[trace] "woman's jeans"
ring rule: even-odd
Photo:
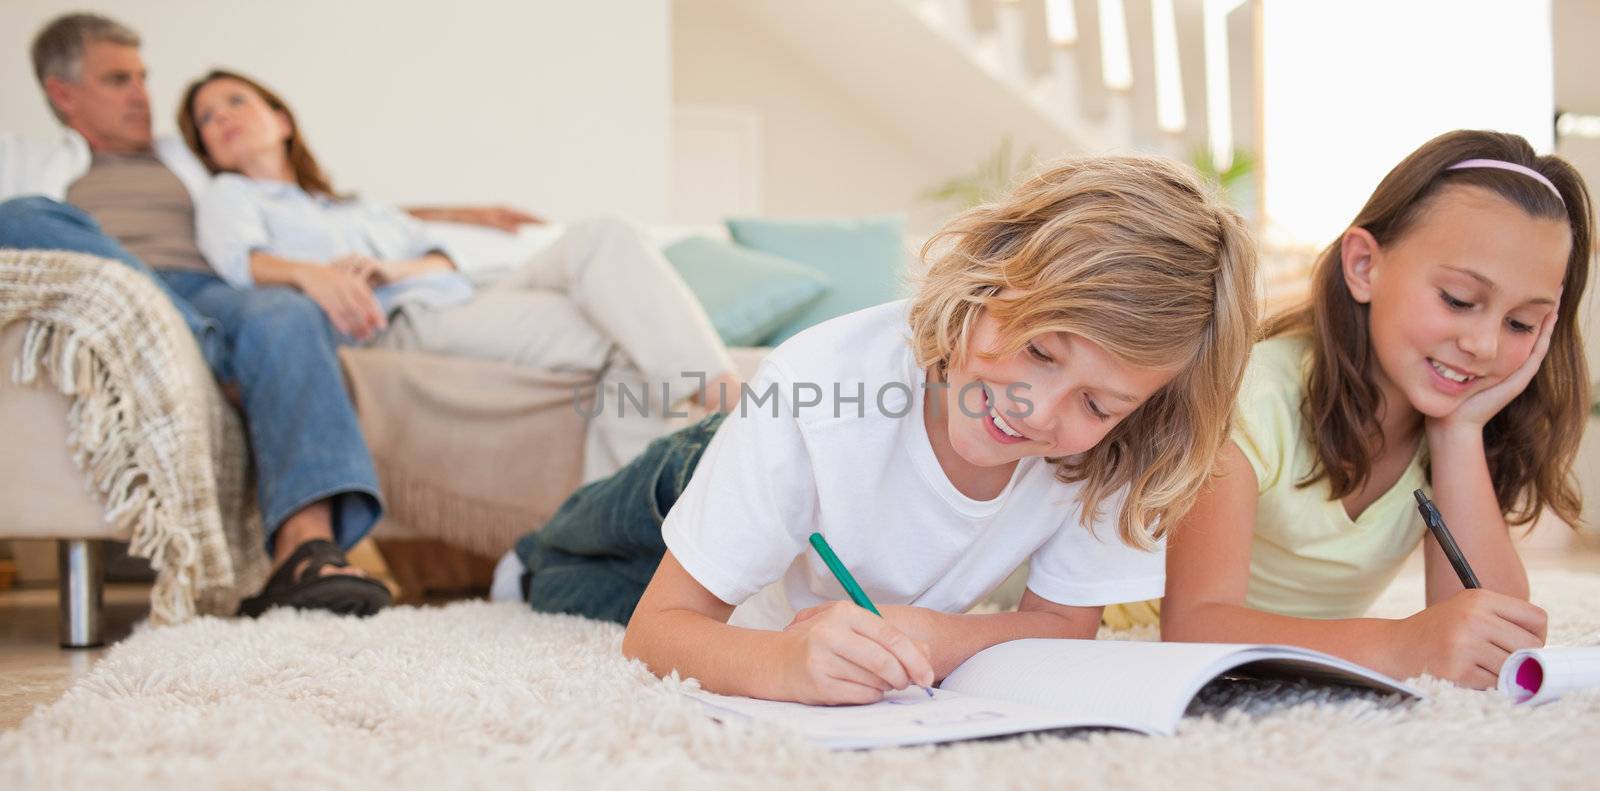
[[[687,428],[652,442],[640,456],[610,477],[583,486],[566,501],[543,529],[520,538],[514,550],[528,570],[527,598],[535,611],[572,614],[626,624],[666,551],[661,532],[663,520],[688,483],[704,451],[725,416],[718,412]]]
[[[40,197],[26,197],[0,202],[0,248],[74,250],[120,261],[148,275],[168,294],[200,344],[207,363],[220,382],[238,384],[255,467],[259,503],[270,549],[276,531],[288,517],[319,501],[330,498],[335,539],[347,549],[369,531],[382,513],[374,467],[345,387],[335,349],[341,341],[318,305],[294,290],[278,288],[236,289],[215,276],[194,271],[172,270],[153,271],[100,229],[94,219],[77,207]]]

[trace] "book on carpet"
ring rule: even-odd
[[[1513,653],[1502,666],[1498,680],[1498,688],[1516,703],[1544,704],[1576,690],[1600,687],[1600,647],[1547,647],[1536,649],[1522,649]]]
[[[859,749],[945,742],[1071,728],[1110,728],[1170,736],[1202,686],[1221,677],[1305,679],[1321,683],[1362,687],[1412,698],[1423,697],[1417,690],[1375,671],[1323,653],[1297,647],[1266,645],[1050,639],[1024,639],[999,644],[976,654],[950,674],[928,697],[918,688],[891,693],[878,703],[850,706],[820,706],[719,695],[699,690],[687,691],[717,719],[761,721],[779,725],[832,749]]]

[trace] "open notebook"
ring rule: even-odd
[[[1287,677],[1358,686],[1421,698],[1413,688],[1355,664],[1311,650],[1285,646],[1046,639],[1009,641],[978,653],[951,673],[930,698],[914,687],[873,704],[854,706],[815,706],[691,692],[716,718],[770,721],[833,749],[857,749],[943,742],[1076,727],[1118,728],[1150,734],[1173,734],[1182,715],[1201,687],[1224,674],[1257,677]]]

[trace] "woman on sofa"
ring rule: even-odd
[[[336,193],[309,149],[287,104],[270,90],[244,75],[216,69],[188,86],[177,119],[188,145],[216,177],[196,207],[199,248],[220,277],[240,288],[273,285],[296,287],[322,307],[335,328],[359,342],[449,355],[484,358],[547,370],[596,371],[606,368],[615,349],[627,374],[665,398],[646,407],[659,411],[688,397],[716,409],[737,399],[738,383],[730,357],[701,306],[672,267],[631,224],[609,218],[578,222],[554,243],[490,287],[479,291],[457,270],[463,254],[431,238],[425,226],[397,209]]]

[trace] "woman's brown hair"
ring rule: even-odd
[[[1570,524],[1578,524],[1582,499],[1570,475],[1588,410],[1589,384],[1578,319],[1591,253],[1591,206],[1585,184],[1573,166],[1556,156],[1538,156],[1524,138],[1506,133],[1464,130],[1437,136],[1412,153],[1386,175],[1350,225],[1367,230],[1381,246],[1392,246],[1408,232],[1444,189],[1465,184],[1487,190],[1520,208],[1530,217],[1565,221],[1571,232],[1571,246],[1548,354],[1528,386],[1484,426],[1485,452],[1497,500],[1511,525],[1531,522],[1546,506]],[[1311,293],[1305,303],[1268,321],[1266,335],[1305,334],[1311,338],[1311,357],[1302,412],[1316,450],[1312,470],[1298,484],[1306,487],[1326,478],[1334,500],[1360,489],[1371,473],[1373,455],[1382,440],[1378,420],[1382,396],[1372,377],[1376,363],[1369,333],[1367,305],[1357,302],[1344,282],[1339,239],[1320,253],[1313,268]],[[1529,168],[1549,179],[1561,197],[1531,176],[1494,168],[1448,169],[1470,158],[1500,160]]]
[[[285,143],[288,159],[297,185],[307,193],[329,197],[339,197],[306,143],[292,111],[279,96],[258,82],[239,73],[221,69],[214,69],[188,86],[183,95],[176,121],[188,146],[213,175],[224,170],[209,156],[194,117],[194,106],[198,92],[207,85],[219,79],[231,79],[245,84],[257,93],[270,108],[283,114],[289,121],[290,133]]]

